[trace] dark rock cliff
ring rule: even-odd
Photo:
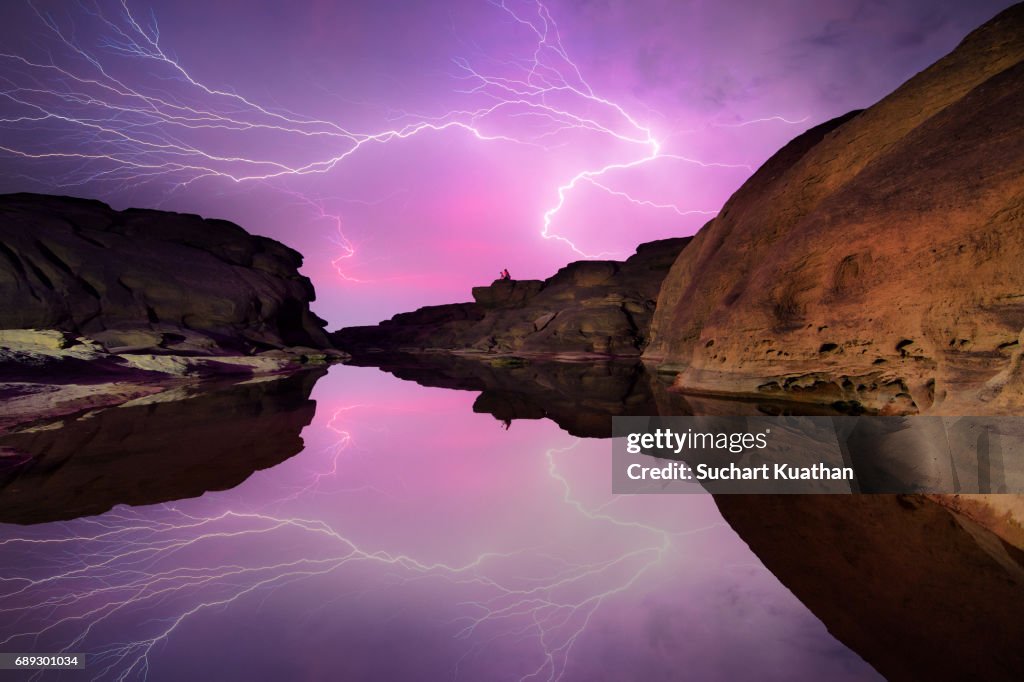
[[[133,209],[118,212],[97,201],[29,194],[0,195],[0,329],[52,329],[88,337],[112,351],[128,348],[183,353],[247,353],[290,346],[329,348],[322,321],[310,311],[309,304],[315,297],[311,282],[297,271],[303,262],[299,253],[271,239],[254,236],[232,223],[185,214]]]

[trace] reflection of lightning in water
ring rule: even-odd
[[[353,442],[352,434],[343,421],[344,416],[349,412],[367,406],[360,404],[354,404],[335,409],[325,428],[337,436],[327,449],[328,466],[324,469],[313,472],[309,482],[281,500],[281,503],[296,499],[313,492],[318,488],[323,480],[337,476],[339,469],[339,461],[342,456],[351,446]]]
[[[677,533],[589,508],[572,494],[570,479],[559,470],[558,459],[575,449],[578,444],[546,452],[546,468],[563,502],[580,524],[600,524],[626,533],[609,537],[601,549],[605,556],[578,559],[571,548],[544,546],[485,552],[462,562],[427,561],[405,553],[369,548],[321,520],[272,514],[229,511],[204,516],[167,505],[142,511],[117,510],[106,515],[38,529],[29,528],[0,540],[5,559],[0,580],[0,649],[60,650],[88,654],[88,669],[94,679],[145,679],[150,671],[150,658],[189,620],[263,598],[297,581],[329,578],[351,581],[349,570],[365,565],[391,577],[387,590],[425,580],[441,580],[462,597],[459,615],[448,624],[455,639],[466,641],[466,652],[456,667],[487,653],[491,644],[513,642],[535,654],[536,665],[522,679],[558,679],[564,674],[573,648],[604,601],[629,589],[664,556],[676,536],[705,531],[714,526]],[[334,414],[328,427],[343,435]],[[136,634],[131,641],[124,641],[125,630]]]
[[[346,454],[350,454],[355,441],[351,430],[349,413],[354,410],[372,407],[364,404],[352,404],[335,409],[324,427],[332,434],[332,443],[323,450],[327,458],[327,464],[309,473],[307,482],[297,488],[291,493],[279,499],[277,503],[282,504],[305,497],[318,494],[323,483],[328,480],[338,478],[343,472],[342,461]],[[380,487],[370,484],[358,486],[340,488],[332,486],[329,494],[364,492],[370,492],[382,496],[392,497],[393,493]]]
[[[671,543],[671,533],[643,523],[621,521],[603,513],[594,513],[572,495],[570,483],[558,469],[554,456],[572,451],[580,442],[576,441],[572,446],[547,450],[548,474],[561,486],[564,502],[590,521],[637,529],[651,535],[652,541],[632,550],[590,563],[567,563],[543,581],[516,589],[507,589],[485,601],[472,602],[479,611],[459,633],[459,637],[470,637],[484,625],[492,625],[497,621],[509,623],[494,636],[505,638],[513,634],[517,640],[535,639],[542,653],[539,665],[520,679],[560,679],[565,671],[573,646],[586,629],[594,613],[604,600],[629,588],[650,568],[658,563]],[[595,584],[602,585],[602,579],[612,581],[606,589],[587,589]],[[491,641],[487,640],[466,655]]]
[[[0,596],[0,611],[9,623],[24,621],[27,616],[43,616],[46,623],[0,639],[0,646],[33,644],[49,636],[61,637],[67,652],[88,650],[91,667],[99,678],[145,679],[149,666],[149,656],[155,646],[166,641],[182,622],[205,610],[227,606],[245,596],[295,579],[326,575],[354,562],[374,563],[419,573],[458,576],[470,573],[499,554],[484,553],[472,561],[459,566],[420,562],[412,557],[362,549],[320,521],[230,512],[207,518],[196,518],[168,508],[164,517],[156,520],[134,515],[110,514],[90,522],[100,531],[56,539],[10,538],[0,542],[3,547],[64,544],[79,558],[71,560],[71,566],[40,578],[4,575],[0,583],[9,587]],[[247,565],[239,563],[206,564],[207,551],[220,556],[225,545],[252,536],[288,533],[318,536],[326,554]],[[151,630],[133,642],[96,642],[89,636],[106,623],[135,609],[159,608],[173,598],[183,597],[186,605],[175,615],[143,619],[138,628]]]
[[[337,121],[304,116],[262,105],[228,88],[216,88],[203,83],[163,47],[157,20],[141,21],[126,0],[119,0],[112,10],[82,3],[80,22],[99,32],[97,48],[86,47],[83,26],[64,26],[49,14],[36,13],[62,50],[47,50],[45,59],[0,52],[0,102],[6,102],[0,124],[21,141],[0,143],[0,151],[28,160],[60,162],[67,167],[48,182],[59,187],[105,184],[117,188],[159,183],[179,190],[205,179],[266,185],[328,173],[368,148],[444,131],[461,131],[478,140],[535,146],[549,151],[568,147],[566,158],[573,159],[583,145],[599,144],[622,159],[579,170],[554,190],[557,201],[540,216],[542,237],[562,243],[580,255],[591,256],[554,228],[556,219],[579,184],[584,182],[640,208],[669,209],[683,216],[693,212],[673,204],[635,196],[615,183],[624,173],[652,163],[682,163],[705,168],[747,168],[744,164],[707,163],[665,150],[649,125],[630,114],[622,104],[598,94],[569,55],[550,12],[541,2],[492,2],[534,42],[531,56],[520,61],[487,59],[493,70],[483,70],[462,57],[453,60],[468,105],[433,117],[405,115],[402,125],[361,133]],[[355,281],[338,266],[355,256],[355,247],[341,229],[341,218],[327,212],[320,202],[318,218],[336,221],[332,236],[343,250],[332,262],[344,280]],[[786,120],[776,115],[759,120]]]

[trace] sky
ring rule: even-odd
[[[632,1],[628,0],[375,2],[232,0],[192,2],[12,0],[0,28],[0,192],[35,191],[101,199],[117,208],[157,208],[227,219],[300,250],[319,297],[313,308],[334,327],[371,323],[424,305],[469,300],[471,287],[490,283],[504,267],[516,278],[544,278],[573,259],[626,257],[643,241],[695,233],[755,169],[782,145],[811,126],[873,103],[950,50],[970,31],[1008,5],[1005,1],[910,0]]]

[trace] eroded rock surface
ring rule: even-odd
[[[645,357],[678,374],[675,385],[688,391],[857,404],[869,410],[897,413],[993,414],[1018,412],[1024,404],[1022,333],[1024,329],[1024,35],[1024,5],[1017,4],[968,36],[953,52],[868,109],[811,129],[781,150],[745,184],[681,254],[662,287]]]
[[[398,315],[375,326],[344,328],[331,336],[337,346],[349,352],[446,350],[491,353],[638,356],[645,345],[659,287],[671,264],[690,239],[679,237],[640,245],[635,254],[625,261],[582,261],[571,263],[546,280],[498,280],[489,286],[473,288],[474,302],[427,307]]]
[[[297,271],[303,262],[299,253],[273,240],[251,235],[233,223],[191,215],[139,209],[116,211],[98,201],[30,194],[0,195],[0,329],[58,330],[89,338],[113,353],[149,351],[184,354],[235,354],[295,346],[322,348],[330,346],[322,322],[308,307],[315,297],[311,282]]]

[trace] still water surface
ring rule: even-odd
[[[271,468],[258,471],[236,488],[160,505],[116,508],[99,516],[30,526],[0,525],[0,651],[87,653],[87,671],[48,672],[39,679],[398,680],[877,680],[878,675],[838,641],[760,562],[722,519],[710,495],[611,496],[610,441],[574,438],[547,420],[503,422],[472,411],[473,392],[422,387],[368,367],[336,366],[313,388],[317,416],[303,432],[304,451]]]

